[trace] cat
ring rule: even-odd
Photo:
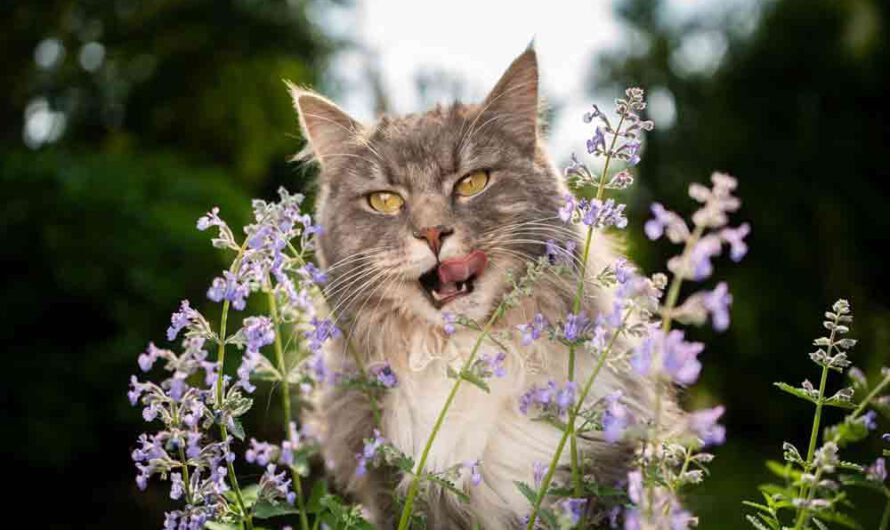
[[[449,366],[457,369],[472,349],[479,332],[459,326],[450,336],[443,327],[445,314],[458,314],[483,324],[510,288],[507,273],[519,278],[528,263],[544,255],[546,240],[572,241],[584,245],[580,229],[562,222],[556,214],[569,190],[548,157],[542,141],[536,52],[531,47],[516,58],[481,104],[453,103],[418,114],[380,117],[373,125],[362,125],[332,102],[310,90],[289,86],[307,146],[301,158],[314,158],[320,165],[317,217],[325,232],[318,239],[317,258],[330,279],[326,295],[344,335],[329,344],[324,355],[329,371],[346,370],[353,366],[348,346],[369,366],[388,362],[399,381],[380,400],[380,432],[390,443],[417,461],[454,380],[445,374]],[[531,507],[514,482],[533,482],[533,462],[549,463],[561,436],[559,429],[519,412],[519,397],[532,386],[567,380],[568,348],[554,341],[540,340],[524,347],[516,334],[507,346],[506,375],[489,379],[490,394],[468,383],[460,387],[429,455],[425,469],[438,472],[460,463],[480,461],[481,482],[476,485],[463,473],[455,484],[470,497],[467,503],[437,486],[425,487],[420,497],[429,528],[519,528]],[[394,526],[393,488],[404,494],[410,479],[380,468],[357,474],[357,455],[376,425],[371,405],[363,392],[330,385],[323,390],[308,421],[320,438],[323,457],[337,484],[362,503],[371,520],[381,528]],[[574,279],[546,273],[535,285],[533,292],[495,324],[494,330],[514,330],[540,312],[551,322],[562,321],[571,310],[576,288]],[[585,433],[578,444],[589,474],[602,483],[614,483],[624,476],[632,448],[623,443],[608,444],[594,433]],[[592,402],[619,388],[641,418],[652,408],[652,390],[644,380],[603,369],[588,398]],[[586,270],[599,271],[619,258],[614,240],[595,232]],[[610,308],[612,293],[592,286],[586,290],[582,306],[589,317]],[[576,378],[583,381],[594,365],[592,357],[578,352]],[[569,450],[564,450],[556,479],[568,483]],[[484,341],[479,354],[495,355],[501,347]]]

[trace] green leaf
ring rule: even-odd
[[[323,480],[318,480],[313,485],[306,507],[308,513],[317,513],[321,508],[320,499],[327,494],[327,483]]]
[[[240,488],[241,494],[245,507],[250,508],[257,501],[259,490],[259,484],[251,484]],[[235,493],[232,489],[223,494],[226,499],[233,504],[237,503],[237,498]]]
[[[284,502],[272,503],[266,500],[260,500],[254,507],[253,514],[255,518],[262,519],[266,519],[279,516],[296,514],[300,513],[298,509]]]
[[[533,506],[537,500],[537,492],[527,484],[523,482],[519,481],[514,481],[514,483],[520,491]]]
[[[777,382],[773,385],[781,390],[801,399],[808,401],[815,404],[816,400],[812,397],[806,391],[801,388],[794,387],[785,383],[781,382]]]
[[[554,513],[550,510],[543,507],[539,509],[539,516],[545,523],[548,527],[553,529],[560,528],[560,526]]]
[[[768,530],[773,529],[778,530],[778,527],[774,526],[767,526],[755,517],[751,515],[747,515],[746,518],[753,527],[757,530]]]
[[[490,389],[488,385],[484,380],[474,373],[468,370],[461,370],[461,376],[463,379],[476,386],[485,392],[490,394]]]
[[[207,521],[209,522],[205,522],[204,527],[209,530],[239,530],[242,528],[238,525],[226,523],[222,523],[211,521]]]
[[[850,516],[842,512],[823,512],[815,515],[816,518],[826,522],[835,523],[841,526],[855,530],[861,530],[862,526],[854,519]]]
[[[231,432],[239,441],[244,441],[245,437],[245,432],[242,424],[239,419],[236,418],[232,420],[232,424],[230,427]]]
[[[742,501],[743,505],[750,507],[772,514],[772,510],[770,507],[757,503],[750,501]]]
[[[833,396],[830,398],[824,399],[823,402],[824,405],[829,406],[840,408],[849,409],[855,409],[857,405],[848,400],[843,399]]]
[[[778,477],[788,480],[796,481],[800,478],[801,472],[795,469],[789,464],[771,460],[767,460],[765,464],[768,470]]]
[[[432,482],[436,483],[456,496],[463,502],[469,502],[469,496],[464,492],[457,488],[454,483],[442,477],[435,475],[425,475]]]

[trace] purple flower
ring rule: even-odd
[[[482,479],[480,468],[480,460],[476,459],[478,460],[473,461],[469,461],[464,464],[464,467],[470,471],[470,476],[472,486],[477,486],[481,483]]]
[[[877,413],[872,410],[868,410],[862,417],[863,423],[868,430],[875,430],[877,427]]]
[[[574,253],[577,243],[573,240],[566,241],[564,247],[555,241],[551,239],[545,243],[545,253],[549,262],[553,265],[571,265],[574,259]]]
[[[884,433],[882,436],[882,440],[886,442],[890,442],[890,433]]]
[[[583,199],[579,204],[578,208],[581,213],[581,222],[587,226],[592,226],[598,228],[607,228],[611,226],[621,229],[625,228],[628,222],[624,214],[625,204],[616,204],[613,199],[608,199],[604,202],[597,199],[593,199],[589,201]]]
[[[219,207],[213,207],[210,212],[199,218],[196,224],[197,230],[203,231],[213,226],[223,227],[227,225],[218,215],[219,211]]]
[[[621,439],[625,430],[628,428],[631,418],[630,413],[620,400],[623,395],[619,389],[605,396],[606,409],[603,414],[602,421],[603,436],[606,441],[611,444],[615,443]]]
[[[557,503],[560,509],[559,518],[559,528],[573,528],[578,525],[585,509],[587,500],[583,498],[567,498]]]
[[[588,153],[593,154],[599,151],[605,151],[606,146],[605,143],[605,133],[601,127],[596,127],[595,132],[593,137],[587,140],[587,149]]]
[[[557,392],[555,401],[559,415],[564,416],[570,407],[574,404],[578,387],[578,384],[574,381],[568,381],[564,387]]]
[[[153,343],[149,343],[147,351],[139,355],[138,362],[140,369],[144,372],[148,372],[151,368],[156,360],[160,357],[161,351]]]
[[[688,276],[693,280],[698,281],[702,280],[710,276],[714,270],[710,260],[720,254],[721,250],[721,244],[719,238],[711,236],[705,236],[696,243],[690,252],[688,259],[689,260],[687,269],[681,273]],[[680,273],[676,267],[670,267],[669,263],[669,268],[676,273]]]
[[[341,334],[339,330],[330,319],[320,320],[314,316],[309,323],[313,326],[313,330],[304,332],[304,337],[310,340],[308,346],[311,351],[316,352],[320,351],[323,344],[327,340],[339,337]]]
[[[558,210],[559,217],[562,221],[567,223],[571,221],[575,207],[575,200],[574,196],[570,194],[565,194],[565,203],[563,207]]]
[[[582,119],[584,123],[589,123],[593,121],[593,119],[601,116],[604,114],[600,110],[597,105],[593,104],[592,107],[592,111],[588,112],[583,115]]]
[[[266,442],[258,442],[255,438],[250,438],[250,447],[245,453],[245,460],[249,463],[256,464],[260,466],[265,466],[274,461],[279,451],[279,447],[274,444]]]
[[[713,326],[716,331],[724,331],[728,328],[730,323],[729,308],[732,302],[732,296],[729,292],[727,282],[720,282],[713,291],[705,294],[703,298],[704,307],[711,313],[712,322]]]
[[[249,317],[244,319],[242,331],[246,344],[246,350],[250,352],[258,352],[262,347],[273,343],[275,339],[275,332],[274,323],[267,317],[264,316],[260,317]]]
[[[743,239],[750,233],[750,224],[744,223],[736,228],[723,228],[720,232],[720,238],[730,245],[730,256],[733,261],[738,262],[745,256],[748,250],[747,245]]]
[[[558,390],[557,384],[553,380],[549,380],[546,386],[540,387],[534,385],[520,397],[519,404],[519,409],[522,414],[527,414],[530,407],[535,405],[542,409],[547,409],[551,404]]]
[[[246,304],[246,298],[249,294],[249,288],[245,283],[241,283],[236,275],[230,271],[224,271],[222,279],[220,276],[214,279],[211,286],[208,290],[207,295],[210,300],[216,302],[220,302],[224,300],[231,302],[233,308],[237,310],[243,310]]]
[[[184,485],[181,473],[176,472],[171,474],[171,482],[170,499],[177,500],[181,498],[184,492]]]
[[[726,409],[722,406],[718,406],[713,408],[696,411],[689,416],[689,426],[691,431],[702,440],[705,446],[723,444],[725,440],[725,427],[716,422],[724,413]]]
[[[698,378],[701,368],[701,364],[696,357],[703,351],[704,344],[696,342],[687,342],[683,340],[683,332],[678,330],[672,330],[663,341],[662,359],[664,372],[672,377],[675,382],[682,385],[689,385],[694,383]]]
[[[570,313],[567,316],[563,329],[563,336],[567,341],[572,342],[583,338],[589,323],[584,311],[582,311],[578,314]]]
[[[135,406],[138,403],[139,399],[146,390],[148,384],[140,383],[135,375],[131,375],[130,384],[130,389],[127,394],[131,405]]]
[[[484,366],[487,373],[496,377],[500,378],[505,376],[507,372],[504,363],[506,359],[506,354],[503,352],[498,352],[493,356],[483,353],[480,357],[480,361]]]
[[[300,434],[294,421],[289,422],[288,435],[288,439],[283,441],[281,445],[281,453],[279,459],[280,463],[290,466],[294,464],[294,453],[298,448],[300,444]]]
[[[650,240],[656,240],[666,233],[670,241],[674,243],[684,242],[689,235],[688,228],[684,220],[677,214],[668,210],[661,204],[656,202],[651,205],[650,209],[654,217],[647,221],[644,226],[645,233]]]
[[[527,346],[536,340],[540,338],[541,334],[548,323],[546,321],[541,313],[537,313],[530,323],[518,325],[517,328],[521,334],[521,343],[523,346]]]
[[[261,491],[268,492],[274,497],[281,497],[285,499],[288,504],[294,504],[296,498],[296,494],[290,490],[291,480],[286,478],[286,470],[276,474],[276,464],[267,464],[265,472],[261,478],[260,483],[260,487]]]
[[[886,480],[888,475],[887,471],[885,458],[881,457],[876,460],[873,464],[866,469],[866,475],[867,479],[880,483],[882,483]]]
[[[180,331],[194,321],[198,315],[197,311],[191,308],[188,300],[183,300],[179,310],[171,315],[171,324],[167,331],[167,339],[171,341],[177,337]]]
[[[447,312],[442,313],[444,324],[443,329],[446,335],[450,336],[454,334],[456,330],[455,325],[456,321],[456,317],[453,313]]]
[[[638,164],[640,160],[640,156],[638,154],[639,149],[641,145],[640,142],[627,142],[623,147],[627,149],[623,155],[625,156],[628,163],[633,166]]]
[[[310,280],[314,283],[320,285],[325,284],[328,280],[327,274],[319,269],[316,265],[310,262],[305,264],[305,265],[297,270],[300,275],[306,279]]]
[[[357,463],[355,474],[360,477],[366,474],[368,462],[373,460],[377,454],[378,450],[386,441],[382,436],[377,428],[373,432],[373,437],[366,439],[361,452],[356,455]]]
[[[535,461],[533,464],[533,481],[535,489],[540,488],[545,474],[548,469],[548,466],[539,461]]]
[[[387,388],[392,388],[397,386],[398,380],[395,373],[393,372],[389,363],[382,363],[384,364],[372,367],[370,371],[377,381]]]

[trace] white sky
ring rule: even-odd
[[[365,73],[369,62],[377,65],[393,112],[420,112],[424,105],[417,89],[416,76],[419,71],[442,71],[459,80],[459,91],[462,101],[476,101],[482,99],[512,60],[534,39],[539,59],[541,91],[557,111],[548,141],[558,163],[564,161],[572,151],[583,151],[585,139],[591,132],[579,119],[592,103],[604,104],[607,109],[614,93],[592,98],[584,88],[596,65],[596,56],[610,47],[630,46],[630,36],[614,14],[614,2],[605,0],[570,1],[469,0],[425,1],[421,0],[358,0],[352,7],[324,9],[320,21],[328,31],[356,42],[361,50],[342,52],[334,59],[331,74],[340,87],[333,98],[356,118],[366,121],[373,118],[372,91],[368,88]],[[694,16],[750,6],[758,0],[668,0],[667,13],[671,22],[681,22]],[[706,32],[693,37],[679,61],[691,69],[715,67],[725,49],[725,41],[721,49],[720,35]],[[672,119],[672,100],[669,94],[662,94],[650,103],[652,118]]]

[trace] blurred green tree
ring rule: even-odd
[[[325,9],[325,3],[299,0],[159,0],[37,0],[0,4],[0,80],[4,97],[0,98],[0,242],[7,278],[0,299],[3,309],[0,334],[6,346],[0,398],[4,409],[3,453],[10,459],[7,476],[30,503],[52,491],[52,509],[32,510],[30,524],[47,528],[158,528],[165,502],[158,491],[137,495],[129,452],[143,426],[137,409],[130,408],[124,396],[129,375],[136,370],[135,357],[151,339],[162,339],[168,316],[186,296],[199,304],[224,261],[195,228],[195,219],[216,204],[235,229],[246,223],[251,196],[268,196],[282,183],[295,192],[305,187],[304,175],[286,161],[299,148],[296,121],[282,78],[308,85],[318,84],[329,53],[341,45],[324,36],[309,18]]]

